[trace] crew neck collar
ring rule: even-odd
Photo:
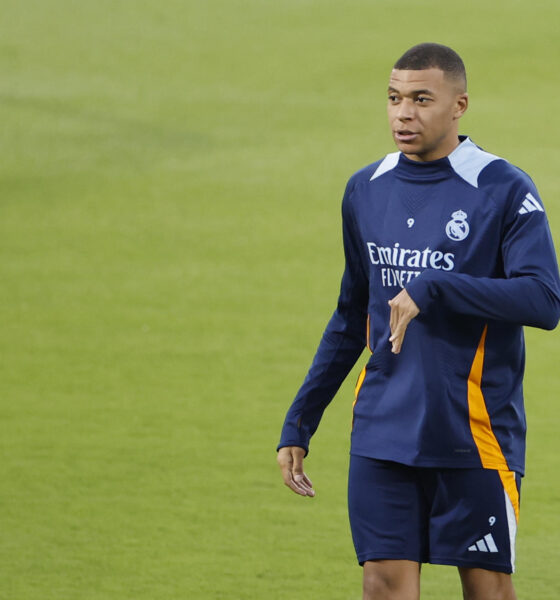
[[[467,136],[459,136],[459,144],[448,156],[432,161],[416,161],[408,158],[400,151],[388,154],[381,162],[376,170],[371,177],[370,182],[389,171],[396,169],[395,174],[406,177],[420,178],[432,179],[435,175],[439,178],[447,175],[451,166],[450,159],[455,153],[459,153],[462,146],[470,144],[475,146]]]
[[[408,158],[400,151],[389,154],[381,161],[370,179],[372,181],[390,171],[394,171],[396,177],[416,181],[427,180],[434,181],[444,179],[454,173],[473,187],[478,188],[478,179],[481,172],[492,162],[496,160],[502,160],[497,156],[480,149],[468,136],[460,135],[458,145],[448,156],[432,161],[414,161]]]

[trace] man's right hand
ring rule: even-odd
[[[315,496],[315,492],[312,486],[312,483],[303,470],[303,460],[306,452],[303,448],[294,446],[280,448],[277,455],[277,460],[281,470],[285,485],[298,494],[311,497]]]

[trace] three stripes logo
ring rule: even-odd
[[[495,553],[499,552],[492,535],[489,533],[479,540],[472,545],[468,547],[468,551],[473,552],[478,552],[476,551]]]
[[[529,191],[522,202],[522,206],[518,212],[520,214],[525,214],[536,211],[544,212],[543,208],[533,195]]]

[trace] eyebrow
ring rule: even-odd
[[[427,89],[421,89],[417,90],[413,90],[409,93],[413,94],[417,94],[415,95],[421,94],[434,95],[434,91]],[[389,85],[388,90],[389,92],[394,91],[392,92],[402,93],[397,89]]]

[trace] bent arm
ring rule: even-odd
[[[342,206],[343,220],[343,238],[345,258],[345,269],[343,274],[337,307],[324,332],[310,369],[287,414],[278,447],[297,446],[308,451],[310,438],[316,430],[324,411],[361,354],[366,344],[368,289],[368,280],[362,257],[358,250],[358,232],[349,204],[349,189],[347,188]]]
[[[323,335],[311,367],[286,416],[278,448],[289,446],[298,446],[308,451],[310,438],[316,431],[324,411],[361,354],[365,346],[366,319],[360,314],[341,311],[340,306],[334,313]]]
[[[490,319],[553,330],[560,317],[560,284],[557,261],[553,243],[545,213],[539,210],[528,214],[518,210],[518,206],[514,204],[503,234],[501,248],[505,278],[478,277],[463,273],[427,270],[406,286],[407,291],[422,313],[440,303],[455,312]]]
[[[509,279],[480,278],[460,273],[453,273],[430,270],[425,272],[405,288],[422,313],[429,309],[433,303],[441,302],[448,308],[458,313],[547,329],[554,329],[560,317],[560,298],[558,290],[533,276],[521,276]]]

